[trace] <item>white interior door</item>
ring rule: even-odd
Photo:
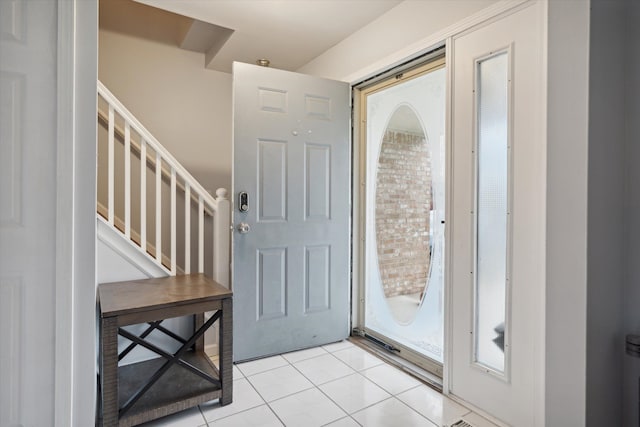
[[[55,290],[56,220],[56,81],[57,2],[13,1],[1,0],[0,5],[0,367],[0,426],[51,425],[54,419]]]
[[[542,53],[543,39],[541,6],[537,1],[512,14],[454,39],[453,44],[452,228],[451,277],[451,361],[449,383],[451,393],[510,425],[534,426],[542,376],[544,304],[545,171],[544,167],[545,143],[543,108]]]
[[[233,189],[234,199],[233,220],[235,228],[233,242],[234,340],[234,360],[238,361],[305,348],[343,339],[349,335],[349,269],[350,215],[349,84],[242,63],[233,63],[234,131]]]

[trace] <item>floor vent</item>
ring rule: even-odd
[[[450,427],[474,427],[473,425],[462,419],[459,420],[451,424],[450,423]]]

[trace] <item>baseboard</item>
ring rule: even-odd
[[[219,355],[219,347],[217,343],[212,343],[210,344],[206,344],[204,350],[207,355],[212,358],[217,359]]]

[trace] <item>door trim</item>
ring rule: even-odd
[[[96,309],[96,284],[95,257],[96,235],[95,207],[96,195],[96,144],[84,142],[97,140],[97,94],[96,90],[97,72],[98,4],[94,2],[58,0],[57,80],[57,130],[56,237],[55,316],[54,409],[54,425],[58,427],[74,425],[93,425],[96,415],[96,345],[95,313]]]
[[[355,87],[362,82],[400,65],[406,62],[424,55],[433,50],[443,46],[447,40],[477,26],[485,24],[508,13],[512,13],[524,4],[542,1],[546,4],[547,0],[501,0],[417,42],[411,44],[405,48],[398,50],[363,68],[345,76],[338,76],[328,77],[349,82]]]

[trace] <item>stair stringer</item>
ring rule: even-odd
[[[170,271],[146,253],[134,242],[126,238],[119,230],[115,229],[103,218],[97,214],[97,234],[98,240],[108,247],[124,261],[130,264],[120,272],[110,268],[100,269],[101,257],[98,252],[98,283],[103,283],[117,281],[133,280],[145,278],[156,278],[170,276]],[[131,267],[136,270],[142,275],[139,277],[125,277],[121,278],[122,275],[131,276]],[[100,278],[101,272],[104,277]]]

